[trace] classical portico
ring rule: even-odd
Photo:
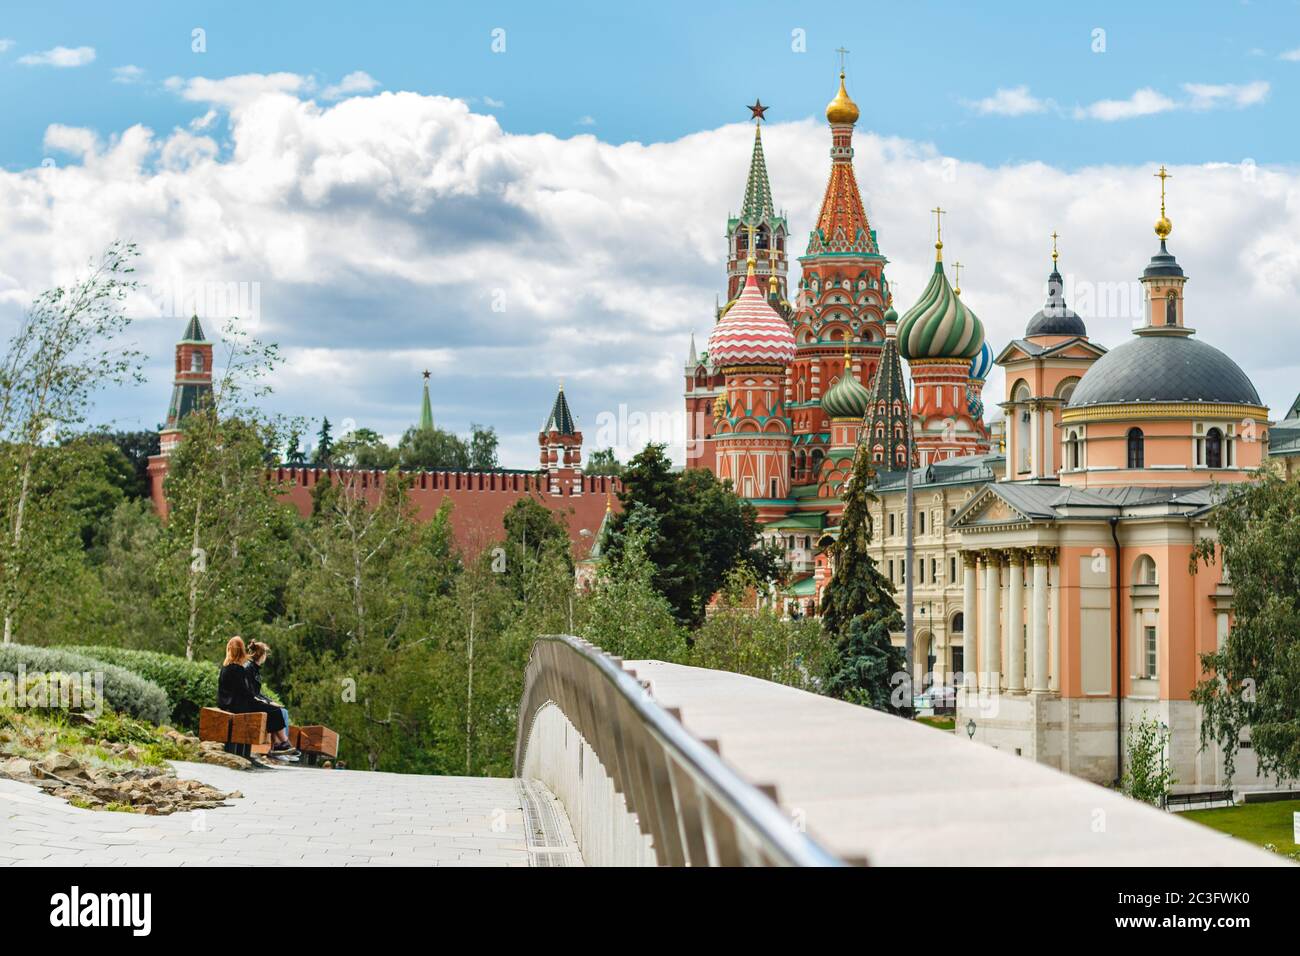
[[[1057,549],[1050,546],[967,548],[962,551],[964,619],[971,623],[966,645],[973,649],[965,662],[966,688],[1017,695],[1051,693],[1057,689],[1052,678],[1051,610],[1059,603],[1052,594],[1052,582],[1060,579],[1056,571]]]

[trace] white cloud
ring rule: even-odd
[[[1076,108],[1073,115],[1077,119],[1092,119],[1108,122],[1129,119],[1184,109],[1200,111],[1223,107],[1242,108],[1260,104],[1266,100],[1271,86],[1267,81],[1254,81],[1246,84],[1215,84],[1183,83],[1182,89],[1188,98],[1180,102],[1152,88],[1139,89],[1126,100],[1100,100],[1086,106]]]
[[[139,82],[143,79],[145,72],[144,68],[134,65],[125,65],[113,68],[113,82],[123,84],[134,84]]]
[[[681,414],[681,372],[692,330],[701,348],[713,324],[713,301],[723,282],[722,223],[741,198],[754,133],[748,124],[734,124],[661,143],[610,145],[593,136],[512,135],[459,100],[399,91],[320,104],[307,98],[309,83],[281,76],[172,84],[181,95],[211,104],[216,115],[200,128],[158,133],[135,125],[119,133],[53,126],[45,142],[75,161],[36,172],[0,170],[0,337],[9,331],[34,293],[66,278],[117,236],[137,241],[143,253],[138,276],[150,291],[176,283],[257,289],[259,334],[281,344],[287,359],[270,402],[275,411],[356,422],[395,435],[418,417],[421,369],[429,367],[437,421],[463,431],[472,422],[494,423],[503,438],[503,463],[526,468],[536,463],[536,432],[561,377],[592,448],[601,413]],[[963,262],[963,300],[980,315],[996,348],[1020,334],[1043,300],[1052,231],[1057,230],[1070,304],[1084,313],[1092,337],[1110,347],[1126,340],[1132,316],[1105,305],[1111,290],[1130,291],[1154,249],[1159,187],[1148,165],[1113,164],[1064,171],[1040,162],[997,166],[949,161],[930,145],[858,131],[854,141],[857,175],[903,309],[922,291],[933,262],[932,205],[954,210],[944,225],[945,253]],[[1227,351],[1246,370],[1276,414],[1286,410],[1300,377],[1294,304],[1300,297],[1300,170],[1224,164],[1174,167],[1169,186],[1170,245],[1189,275],[1188,317],[1201,339]],[[827,179],[829,133],[823,123],[776,123],[763,131],[774,197],[788,211],[797,249],[816,214]],[[165,412],[172,372],[172,349],[185,321],[173,312],[158,318],[163,299],[142,293],[132,304],[138,341],[151,355],[148,386],[100,397],[92,418],[151,428]],[[1001,394],[996,379],[985,390],[990,408]],[[223,148],[204,131],[221,121]],[[214,336],[222,322],[210,314],[204,324]]]
[[[375,89],[380,85],[377,80],[364,71],[355,71],[346,75],[338,84],[327,86],[321,91],[322,98],[328,100],[337,100],[353,94],[366,93]]]
[[[1263,81],[1257,81],[1246,84],[1183,84],[1183,88],[1192,98],[1189,106],[1193,109],[1208,109],[1220,106],[1231,106],[1237,108],[1242,108],[1264,102],[1270,90],[1270,83]]]
[[[0,54],[6,53],[14,47],[16,41],[6,38],[0,38]]]
[[[505,108],[505,102],[489,96],[483,96],[482,99],[483,103],[490,108]]]
[[[316,87],[313,78],[295,74],[282,72],[271,74],[244,74],[214,80],[205,77],[183,78],[174,76],[167,79],[164,84],[167,89],[190,101],[219,105],[233,110],[273,94],[284,94],[294,96],[301,93],[309,93]]]
[[[595,126],[596,122],[595,118],[589,115],[584,115],[575,121],[578,126]]]
[[[993,95],[966,104],[981,115],[1018,116],[1044,112],[1049,108],[1050,102],[1033,96],[1025,84],[1014,88],[999,88]]]
[[[1134,118],[1169,111],[1177,108],[1177,102],[1151,88],[1143,88],[1136,91],[1128,99],[1122,100],[1109,99],[1097,101],[1085,107],[1076,108],[1075,117],[1095,119],[1107,122]]]
[[[45,51],[22,56],[17,60],[20,64],[32,66],[50,66],[58,68],[68,68],[84,66],[94,61],[96,54],[93,47],[85,46],[70,48],[62,46],[57,46]]]
[[[1290,62],[1300,62],[1300,47],[1279,53],[1278,59]]]

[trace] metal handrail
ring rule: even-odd
[[[742,778],[655,701],[644,686],[621,667],[622,662],[587,642],[565,634],[538,637],[531,650],[520,709],[515,757],[516,773],[522,775],[535,716],[547,704],[555,704],[589,745],[638,820],[642,832],[649,834],[661,865],[714,865],[841,866],[846,864],[797,829],[774,802]]]

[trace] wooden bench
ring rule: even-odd
[[[266,714],[262,712],[236,714],[215,708],[202,708],[199,715],[199,740],[223,743],[225,751],[251,760],[256,748],[270,749],[269,739],[266,732]]]
[[[1229,790],[1211,791],[1193,792],[1168,795],[1165,799],[1165,807],[1181,806],[1185,807],[1197,803],[1214,803],[1223,802],[1230,806],[1235,806],[1233,791]]]
[[[337,757],[338,747],[338,733],[322,725],[313,725],[299,726],[289,725],[289,742],[300,751],[310,766],[315,766],[323,759],[333,760]]]

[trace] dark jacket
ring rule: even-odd
[[[222,666],[219,675],[218,697],[217,704],[220,709],[233,713],[244,713],[253,709],[254,697],[249,684],[248,672],[243,665],[233,663]]]
[[[251,694],[257,701],[270,704],[275,703],[262,694],[262,679],[260,675],[260,665],[250,658],[244,665],[246,671],[248,687]]]

